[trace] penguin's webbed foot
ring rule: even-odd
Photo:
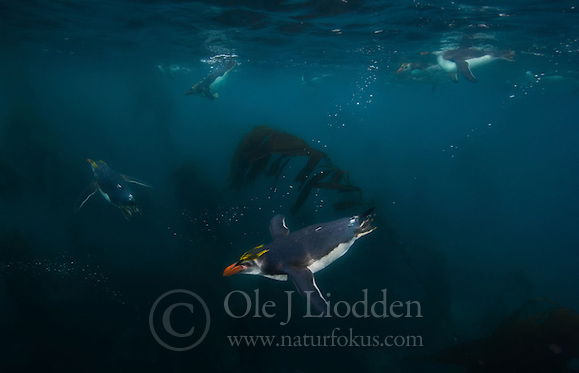
[[[357,229],[356,234],[357,238],[370,233],[376,229],[376,227],[373,227],[371,224],[376,214],[374,212],[374,206],[363,213],[359,216],[360,222],[360,227]]]
[[[135,214],[139,213],[140,215],[140,209],[135,205],[126,205],[120,207],[121,212],[122,212],[125,219],[128,220]]]

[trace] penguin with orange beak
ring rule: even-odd
[[[105,162],[101,160],[95,161],[91,159],[87,159],[92,168],[94,176],[94,180],[89,185],[83,192],[77,201],[75,207],[75,212],[79,210],[90,198],[98,190],[105,199],[110,203],[118,207],[121,211],[126,219],[130,218],[134,214],[139,212],[132,189],[128,183],[132,183],[151,188],[152,186],[145,182],[129,176],[117,173]]]
[[[327,312],[327,303],[316,283],[313,274],[327,266],[345,254],[357,239],[372,232],[376,228],[371,226],[373,208],[363,214],[309,226],[295,232],[291,233],[285,223],[285,217],[281,215],[274,216],[270,223],[270,231],[273,241],[267,245],[260,245],[243,254],[239,260],[225,269],[223,275],[228,276],[239,273],[259,275],[277,280],[285,281],[290,277],[302,296],[306,297],[313,308],[322,314]]]

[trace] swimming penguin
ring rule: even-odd
[[[434,52],[437,57],[437,61],[440,67],[448,73],[452,81],[458,82],[457,72],[459,72],[469,81],[475,83],[479,81],[472,73],[471,68],[487,64],[498,59],[504,59],[512,62],[514,58],[514,52],[509,50],[497,51],[485,51],[481,49],[469,48],[461,48],[463,49],[448,50],[444,51]]]
[[[357,239],[372,232],[375,228],[370,225],[373,219],[373,208],[360,215],[309,226],[295,232],[291,233],[285,223],[285,216],[277,215],[271,220],[269,229],[272,237],[272,242],[267,245],[260,245],[243,254],[239,260],[225,269],[223,275],[228,276],[238,273],[260,275],[277,280],[284,281],[291,278],[299,292],[308,299],[310,304],[321,314],[326,314],[327,303],[316,284],[313,274],[327,266],[346,253]]]
[[[301,80],[302,84],[310,86],[319,86],[322,82],[322,81],[328,79],[326,78],[331,77],[331,74],[320,74],[318,75],[310,73],[306,73],[301,76]]]
[[[425,64],[418,62],[411,62],[409,63],[403,63],[397,71],[396,74],[396,78],[398,81],[409,80],[416,82],[432,85],[433,90],[435,89],[437,84],[440,79],[441,72],[444,70],[437,64]]]
[[[429,72],[433,68],[440,68],[436,65],[428,65],[418,62],[410,62],[408,63],[403,63],[398,69],[396,73],[399,78],[406,78],[407,76],[411,77],[414,75],[420,75],[424,72]]]
[[[217,91],[224,82],[226,78],[229,73],[237,64],[235,61],[230,59],[227,64],[219,68],[217,68],[200,82],[196,84],[185,93],[185,95],[198,94],[206,97],[213,100],[219,97]]]
[[[95,161],[87,159],[91,166],[95,177],[93,181],[85,190],[79,198],[75,207],[75,211],[79,210],[98,189],[106,200],[120,209],[126,219],[139,212],[139,208],[136,204],[132,190],[129,183],[132,183],[151,188],[152,186],[147,183],[129,176],[117,173],[103,161]]]
[[[156,66],[159,70],[159,71],[167,76],[171,79],[173,80],[174,79],[174,75],[175,73],[184,72],[186,73],[192,71],[189,68],[181,66],[174,64],[160,64]]]

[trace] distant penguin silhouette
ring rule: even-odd
[[[103,161],[95,161],[88,159],[93,171],[94,179],[81,195],[77,201],[74,211],[78,211],[90,198],[98,190],[107,201],[120,209],[126,219],[130,218],[134,214],[140,212],[136,203],[135,198],[129,183],[132,183],[151,188],[152,186],[147,183],[129,176],[117,173]]]
[[[215,69],[215,70],[201,81],[188,90],[184,95],[190,95],[194,94],[203,96],[213,100],[219,97],[217,92],[221,86],[226,80],[227,76],[230,72],[237,64],[234,60],[230,59],[225,65]]]
[[[332,76],[329,74],[318,74],[306,73],[301,76],[301,80],[302,84],[310,86],[317,86],[324,80]]]
[[[408,63],[403,63],[397,71],[396,74],[396,79],[399,81],[408,80],[425,84],[431,85],[434,90],[441,77],[443,70],[438,64],[425,64],[418,62],[410,62]]]

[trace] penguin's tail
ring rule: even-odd
[[[360,226],[357,231],[357,236],[360,237],[362,236],[370,233],[376,229],[376,227],[373,227],[371,224],[375,216],[374,209],[376,208],[372,207],[358,216],[359,222],[360,222]]]

